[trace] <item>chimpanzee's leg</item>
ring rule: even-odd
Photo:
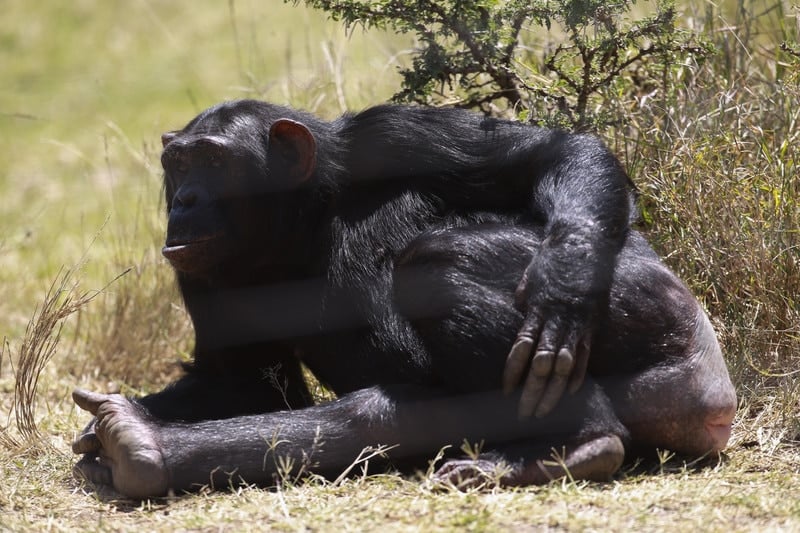
[[[657,259],[641,236],[633,233],[619,258],[609,304],[609,313],[600,318],[594,340],[589,371],[604,387],[614,404],[616,412],[629,430],[636,445],[666,449],[694,456],[720,452],[727,445],[736,408],[736,395],[716,336],[705,312],[683,283]]]
[[[568,445],[566,464],[581,477],[593,478],[605,470],[617,444],[611,436],[625,437],[616,429],[614,411],[630,431],[636,443],[697,455],[721,450],[727,441],[735,408],[735,394],[712,329],[703,310],[682,283],[659,260],[641,236],[634,232],[629,238],[616,269],[607,312],[596,318],[596,329],[591,349],[589,375],[600,383],[614,405],[611,417],[603,410],[584,422],[585,428],[571,439],[546,445]],[[433,231],[412,242],[398,262],[395,297],[399,309],[420,332],[438,377],[453,391],[498,387],[508,346],[522,318],[513,309],[513,293],[518,276],[542,240],[536,229],[489,225]],[[536,449],[544,443],[540,440],[510,446],[496,456],[518,466],[506,482],[538,482]],[[531,468],[519,468],[524,461],[518,453],[529,446]]]
[[[506,355],[524,317],[514,308],[513,299],[518,278],[542,240],[537,230],[505,225],[482,225],[429,232],[411,243],[397,262],[395,277],[395,302],[400,313],[410,320],[419,333],[430,359],[435,376],[452,394],[467,391],[500,389]],[[608,479],[621,465],[629,433],[618,419],[608,396],[590,377],[581,393],[563,398],[557,410],[540,420],[553,429],[515,441],[503,440],[486,434],[486,452],[477,459],[449,460],[437,474],[440,479],[470,485],[481,482],[483,471],[502,464],[503,474],[497,480],[506,485],[540,483],[565,475],[565,467],[577,479]],[[560,466],[547,466],[555,451],[563,462]],[[569,431],[556,431],[557,426]]]
[[[435,387],[400,385],[369,388],[345,395],[334,401],[303,409],[189,423],[167,422],[155,419],[140,405],[121,396],[76,391],[73,396],[77,404],[97,417],[96,432],[82,436],[72,444],[74,452],[86,455],[75,466],[76,473],[95,483],[112,485],[124,495],[140,498],[165,495],[169,490],[182,491],[210,484],[215,487],[226,487],[243,483],[274,484],[284,475],[291,479],[304,472],[314,472],[334,478],[346,470],[366,448],[384,445],[391,447],[387,454],[390,459],[423,467],[445,446],[456,449],[465,441],[476,443],[486,440],[504,442],[525,442],[530,436],[539,436],[544,441],[559,441],[584,429],[584,420],[602,419],[595,414],[611,408],[598,386],[588,385],[575,395],[563,398],[550,417],[519,420],[516,411],[518,395],[505,396],[500,390],[450,396]],[[521,483],[526,479],[517,475],[516,482]],[[370,463],[381,462],[376,456]]]

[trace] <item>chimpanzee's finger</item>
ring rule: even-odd
[[[534,267],[533,263],[529,264],[515,290],[514,301],[514,305],[517,310],[525,313],[528,311],[530,291],[529,283],[530,273]]]
[[[79,436],[72,444],[72,449],[75,454],[85,454],[99,451],[102,447],[102,446],[96,434],[94,432],[90,433],[86,433]]]
[[[523,388],[519,403],[519,417],[528,417],[533,414],[544,392],[552,366],[555,355],[552,351],[537,351],[531,362],[531,368]]]
[[[576,359],[574,368],[568,384],[568,391],[573,394],[579,390],[585,379],[589,360],[590,347],[591,343],[590,335],[586,334],[577,345],[576,350]]]
[[[80,480],[85,480],[95,484],[112,486],[112,473],[110,468],[98,462],[96,455],[87,455],[77,462],[73,468],[73,476]]]
[[[530,359],[530,355],[533,347],[533,339],[520,335],[517,338],[507,358],[504,369],[502,385],[505,394],[509,394],[514,390],[521,379]]]
[[[526,370],[530,365],[534,344],[534,339],[538,338],[541,325],[538,316],[534,314],[530,314],[525,319],[519,331],[515,342],[510,351],[505,364],[502,382],[503,391],[508,395],[522,382]]]
[[[527,417],[535,413],[553,377],[557,355],[557,348],[561,343],[559,337],[561,333],[558,323],[554,321],[548,321],[543,327],[539,336],[535,354],[532,359],[528,377],[524,386],[520,401],[520,407],[519,412],[520,416]]]
[[[72,394],[73,399],[80,408],[89,412],[93,415],[96,415],[99,407],[103,403],[108,399],[109,395],[87,391],[82,389],[75,389]]]
[[[574,357],[571,351],[566,347],[562,347],[559,351],[555,358],[552,375],[534,413],[536,417],[540,418],[546,415],[552,410],[563,395],[566,388],[569,376],[574,366]]]
[[[556,355],[555,348],[558,344],[558,329],[555,323],[550,322],[542,329],[536,350],[531,362],[529,373],[520,398],[519,411],[520,416],[524,417],[531,416],[534,412],[546,388],[548,382],[551,378]]]

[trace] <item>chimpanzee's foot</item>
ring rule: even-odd
[[[480,457],[473,459],[454,459],[446,461],[433,475],[432,480],[435,484],[441,484],[451,486],[463,491],[474,489],[488,489],[503,485],[503,477],[508,474],[512,467],[507,466],[501,459],[493,457],[489,458]]]
[[[96,416],[94,427],[77,438],[72,446],[74,453],[85,454],[74,467],[74,475],[98,485],[111,485],[119,492],[132,498],[145,498],[165,495],[168,488],[168,474],[157,438],[157,427],[151,422],[143,408],[120,395],[108,395],[76,390],[72,396],[78,406]]]
[[[623,463],[625,452],[623,442],[615,435],[606,435],[587,442],[578,446],[572,450],[567,449],[566,457],[553,457],[543,460],[538,460],[525,465],[524,471],[513,480],[513,485],[541,484],[567,476],[574,480],[607,481],[617,472]]]
[[[499,457],[449,460],[434,475],[434,481],[453,485],[462,490],[471,488],[490,487],[498,485],[509,486],[542,485],[552,480],[569,476],[572,480],[606,481],[614,475],[623,463],[625,451],[622,441],[615,435],[605,435],[567,450],[564,457],[552,457],[509,463]]]

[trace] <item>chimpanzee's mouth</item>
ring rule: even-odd
[[[162,254],[169,259],[170,257],[183,251],[192,246],[192,243],[183,243],[185,244],[165,245],[162,249]]]
[[[171,261],[175,260],[179,260],[185,256],[198,252],[219,238],[218,233],[206,236],[190,239],[186,239],[174,238],[167,241],[162,249],[162,255]]]
[[[189,239],[174,238],[166,241],[164,249],[168,249],[186,247],[202,244],[216,239],[218,237],[217,233],[205,236]]]

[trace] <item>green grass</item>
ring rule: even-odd
[[[776,50],[783,38],[796,39],[797,18],[778,2],[742,3],[749,17],[729,8],[704,21],[721,53],[704,64],[683,69],[666,126],[652,100],[630,110],[629,127],[607,135],[642,190],[649,238],[708,308],[719,333],[741,398],[727,461],[716,468],[692,471],[677,459],[625,473],[609,484],[556,483],[546,487],[465,494],[436,490],[424,480],[387,475],[330,484],[313,480],[273,491],[249,489],[137,504],[96,499],[72,479],[69,443],[88,418],[73,406],[68,393],[76,386],[136,393],[160,389],[191,350],[191,333],[159,244],[164,226],[158,157],[161,132],[180,127],[205,106],[230,98],[256,97],[307,109],[328,117],[385,100],[398,89],[395,67],[412,44],[407,38],[375,33],[347,35],[323,15],[277,2],[35,2],[8,0],[0,20],[0,333],[8,340],[0,356],[0,510],[0,530],[126,530],[263,529],[482,530],[513,529],[751,530],[800,528],[800,452],[800,382],[793,373],[800,367],[800,187],[797,177],[800,109],[799,64]],[[64,267],[72,271],[62,291],[46,302],[47,289],[61,280]],[[15,391],[25,375],[39,378],[31,397]],[[64,328],[51,353],[42,350],[63,323]],[[707,3],[687,11],[705,17]],[[80,297],[96,297],[78,307]]]

